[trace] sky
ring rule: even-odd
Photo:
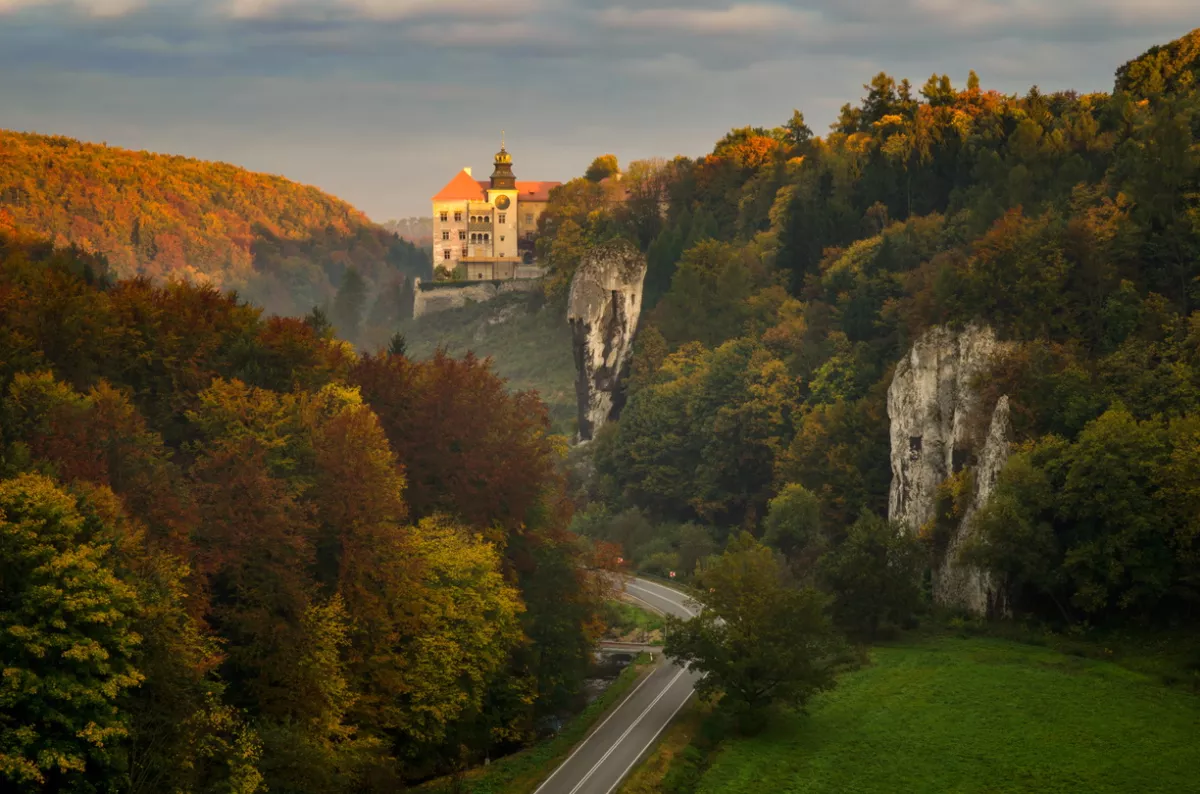
[[[842,103],[860,100],[863,84],[881,70],[921,85],[931,73],[948,73],[960,86],[973,68],[985,87],[1020,94],[1036,83],[1042,90],[1110,91],[1115,68],[1153,45],[1175,39],[1200,23],[1193,0],[490,0],[0,0],[0,127],[227,162],[318,186],[354,204],[375,220],[430,214],[429,199],[464,165],[485,179],[504,129],[518,179],[565,180],[580,175],[595,156],[611,151],[623,162],[651,156],[702,155],[730,128],[780,125],[799,108],[817,133],[827,130]]]

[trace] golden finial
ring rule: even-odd
[[[502,140],[501,151],[505,150],[505,132],[506,131],[502,130]]]

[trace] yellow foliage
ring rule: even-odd
[[[517,616],[525,609],[515,588],[506,583],[500,569],[500,557],[495,547],[443,515],[428,518],[412,529],[412,548],[423,565],[422,588],[415,608],[421,627],[414,633],[405,652],[407,680],[404,732],[421,741],[436,741],[444,735],[445,728],[467,710],[479,707],[488,682],[504,666],[509,652],[523,637]]]

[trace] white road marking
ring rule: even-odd
[[[576,794],[579,790],[603,764],[631,732],[644,718],[650,711],[667,693],[687,669],[681,669],[660,693],[646,707],[636,720],[629,725],[621,735],[609,748],[604,754],[583,777],[568,794]]]
[[[662,609],[643,599],[625,592],[624,595],[647,606],[649,608],[659,614],[664,614]]]
[[[569,794],[576,794],[630,733],[677,682],[684,673],[690,670],[690,665],[686,665],[676,674],[634,721],[610,747],[602,757],[574,787]],[[533,793],[539,794],[549,783],[601,730],[624,706],[633,701],[637,692],[654,676],[652,672],[589,734]],[[695,691],[689,693],[660,727],[608,790],[605,794],[611,794],[649,747],[656,741],[658,737]],[[695,617],[697,613],[683,604],[652,589],[625,582],[625,589],[632,588],[662,600],[681,610],[691,617]],[[644,580],[636,580],[643,584],[650,585],[674,596],[688,598],[685,594],[671,588]],[[625,592],[629,597],[658,609],[644,600]]]
[[[696,613],[691,609],[683,604],[675,601],[661,594],[643,587],[626,582],[626,589],[631,588],[646,593],[650,594],[665,601],[682,610],[690,616],[695,617]],[[677,591],[669,591],[676,595],[683,595]],[[669,590],[667,587],[662,589]]]
[[[608,715],[572,752],[533,793],[538,794],[560,770],[564,768],[577,753],[585,747],[592,738],[597,735],[607,722],[628,703],[632,701],[638,690],[648,682],[654,673],[652,673],[644,678],[632,692],[614,709]]]
[[[660,727],[622,772],[605,794],[611,794],[620,785],[631,770],[641,759],[648,749],[655,743],[662,732],[674,719],[679,710],[688,702],[695,693],[694,688],[680,703],[675,709],[670,716]]]

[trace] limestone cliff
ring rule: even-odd
[[[439,312],[461,308],[471,302],[478,303],[489,301],[501,295],[518,292],[533,292],[542,286],[539,278],[529,277],[497,282],[485,281],[477,283],[469,282],[448,282],[425,284],[418,277],[414,281],[414,292],[413,319]]]
[[[576,388],[578,411],[579,439],[586,442],[613,414],[621,378],[632,354],[632,344],[639,318],[647,265],[645,257],[629,241],[613,240],[592,248],[585,255],[569,286],[568,321],[571,327],[577,375]]]
[[[959,553],[973,533],[971,518],[989,496],[1009,453],[1008,397],[1001,397],[992,409],[989,422],[976,390],[976,381],[1008,347],[997,341],[991,328],[971,326],[959,332],[943,327],[933,328],[921,337],[897,366],[888,394],[888,413],[890,421],[892,481],[889,499],[889,517],[917,531],[934,520],[938,487],[952,475],[968,467],[971,471],[972,491],[943,556],[934,569],[934,598],[940,604],[960,607],[980,616],[1004,611],[1003,597],[985,572],[959,562]]]

